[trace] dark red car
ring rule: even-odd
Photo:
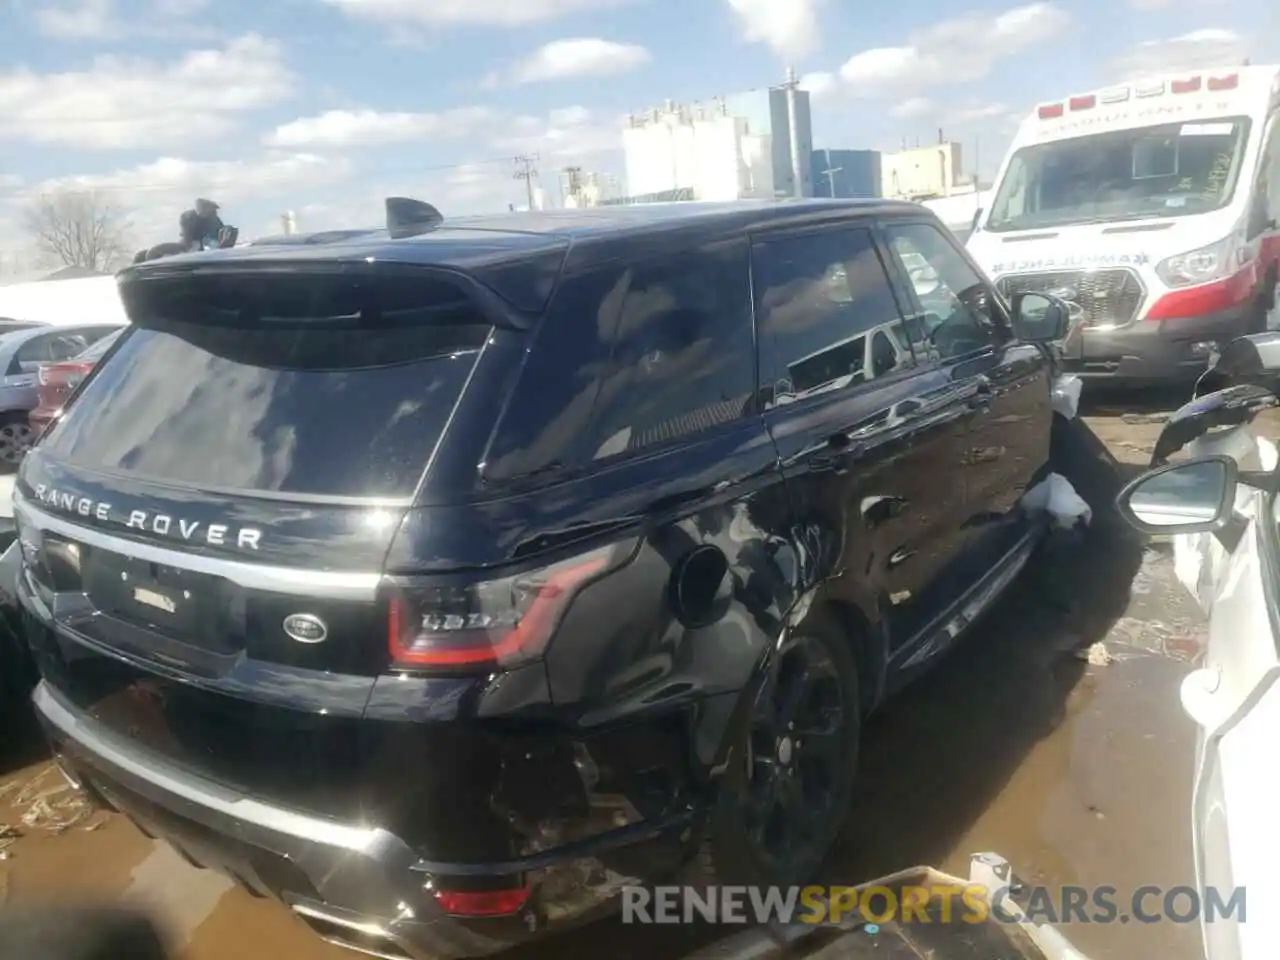
[[[81,354],[72,359],[43,365],[38,369],[38,405],[29,415],[29,424],[37,436],[59,415],[64,404],[80,383],[117,339],[121,330],[101,338]]]

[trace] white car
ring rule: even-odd
[[[1224,906],[1241,889],[1246,897],[1247,923],[1223,916],[1202,924],[1206,960],[1271,960],[1280,941],[1280,915],[1265,908],[1280,891],[1274,870],[1280,850],[1280,823],[1274,810],[1280,793],[1280,766],[1274,758],[1280,727],[1280,604],[1280,455],[1275,444],[1251,429],[1257,413],[1280,405],[1271,388],[1280,372],[1280,334],[1267,332],[1233,342],[1202,380],[1199,397],[1179,410],[1166,425],[1156,446],[1152,469],[1127,485],[1118,498],[1121,512],[1132,526],[1145,533],[1173,537],[1177,577],[1197,599],[1208,617],[1208,642],[1198,667],[1181,683],[1181,704],[1200,729],[1195,761],[1192,828],[1197,885]],[[1177,449],[1190,459],[1166,462]],[[1237,361],[1225,374],[1222,363],[1230,357]]]

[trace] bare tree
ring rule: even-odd
[[[124,211],[94,192],[64,190],[38,197],[26,212],[26,224],[40,252],[61,264],[105,272],[109,272],[129,261],[130,255],[127,220]]]

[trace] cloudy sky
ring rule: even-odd
[[[138,247],[173,238],[178,213],[200,195],[221,201],[225,218],[250,235],[278,231],[281,210],[296,210],[303,230],[376,223],[384,195],[405,193],[435,202],[446,214],[501,209],[523,196],[511,157],[537,152],[543,185],[554,192],[563,166],[620,173],[620,123],[626,114],[669,98],[686,101],[777,83],[792,63],[814,94],[816,146],[891,148],[936,137],[939,126],[992,173],[1014,125],[1037,101],[1152,69],[1235,61],[1280,62],[1280,5],[1274,0],[1069,0],[966,8],[964,0],[919,0],[871,5],[851,0],[162,0],[0,0],[0,253],[24,245],[21,211],[31,197],[68,184],[94,189],[128,212]]]

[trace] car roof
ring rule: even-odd
[[[772,225],[781,221],[821,219],[858,213],[869,215],[899,215],[922,212],[919,205],[903,201],[806,199],[782,201],[682,202],[623,205],[452,218],[416,236],[394,240],[385,228],[328,231],[288,236],[277,236],[229,249],[180,255],[129,267],[125,272],[142,276],[185,265],[360,258],[374,257],[393,262],[460,267],[560,248],[575,241],[623,236],[631,233],[686,228],[715,228],[731,233]]]
[[[546,278],[617,259],[640,259],[670,250],[672,243],[713,241],[743,236],[754,230],[792,225],[802,226],[858,216],[933,216],[918,204],[893,200],[796,199],[792,200],[653,203],[449,218],[411,237],[393,238],[386,227],[270,237],[230,249],[182,254],[130,266],[119,275],[122,287],[135,281],[197,272],[316,265],[328,262],[375,263],[438,267],[465,272],[488,284],[519,309],[538,312],[551,292]],[[526,264],[535,268],[513,275],[506,269],[513,264]]]

